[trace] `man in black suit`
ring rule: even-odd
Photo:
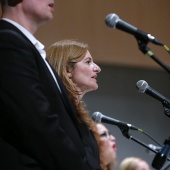
[[[0,170],[69,170],[95,170],[100,169],[98,147],[95,139],[92,133],[88,130],[86,125],[80,123],[77,119],[77,114],[74,107],[67,96],[67,92],[55,71],[49,65],[45,59],[46,55],[44,47],[33,35],[42,24],[53,18],[54,4],[54,0],[0,0],[2,7],[2,18],[0,21]]]

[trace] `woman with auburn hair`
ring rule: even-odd
[[[98,74],[101,70],[99,66],[93,62],[93,59],[89,51],[87,44],[73,40],[61,40],[51,45],[47,51],[47,59],[48,61],[56,71],[60,77],[66,88],[68,93],[68,95],[72,102],[74,107],[77,112],[76,116],[82,126],[85,126],[89,129],[86,131],[80,127],[78,127],[80,132],[82,136],[82,139],[85,144],[85,149],[89,159],[92,169],[96,168],[100,169],[100,164],[98,146],[93,132],[96,127],[94,122],[91,117],[82,98],[86,93],[98,89],[97,78]]]
[[[83,122],[91,129],[94,123],[90,116],[88,110],[87,112],[86,106],[83,100],[82,99],[84,95],[85,94],[90,91],[96,90],[98,88],[97,79],[97,74],[101,71],[100,67],[93,62],[93,59],[88,49],[89,48],[87,44],[73,40],[61,40],[51,45],[47,51],[47,59],[49,62],[57,72],[61,78],[65,86],[69,93],[69,96],[72,101],[78,112],[78,119],[82,122]]]

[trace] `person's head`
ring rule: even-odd
[[[147,162],[144,160],[137,157],[127,157],[129,158],[125,158],[121,163],[120,166],[120,170],[150,170],[150,168]]]
[[[51,45],[47,51],[47,58],[48,60],[58,73],[59,75],[62,79],[65,85],[71,93],[75,93],[75,94],[80,96],[81,97],[87,92],[98,89],[97,79],[96,81],[97,75],[101,70],[100,67],[93,62],[93,59],[89,51],[88,46],[87,44],[73,40],[63,40],[61,41],[55,43],[55,44]]]
[[[99,147],[100,159],[100,163],[103,170],[112,170],[117,161],[117,157],[116,154],[117,150],[116,145],[116,140],[115,138],[108,130],[104,125],[100,123],[96,123],[96,129],[95,133],[94,133]]]
[[[53,18],[54,4],[54,0],[0,0],[2,7],[2,17],[10,19],[18,23],[27,29],[31,32],[36,31],[37,27],[44,23],[45,22]],[[36,27],[33,29],[29,27],[31,27]]]

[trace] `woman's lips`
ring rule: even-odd
[[[116,144],[114,144],[113,147],[114,151],[116,152],[117,151]]]

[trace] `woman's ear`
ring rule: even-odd
[[[73,69],[71,68],[67,68],[67,74],[69,78],[72,78],[72,73]]]

